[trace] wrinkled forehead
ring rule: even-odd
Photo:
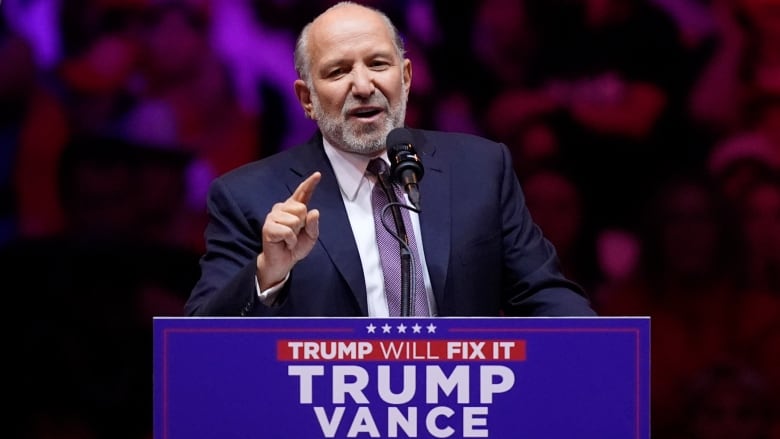
[[[362,8],[343,11],[339,9],[331,11],[313,22],[309,35],[309,47],[311,59],[315,64],[321,61],[323,57],[331,57],[362,56],[371,51],[382,52],[396,52],[392,31],[377,13]]]
[[[312,24],[310,35],[311,42],[328,42],[339,41],[352,38],[359,38],[369,36],[386,39],[392,45],[393,37],[392,32],[382,18],[377,12],[364,7],[354,5],[337,8],[327,11],[317,18]]]

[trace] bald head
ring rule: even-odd
[[[360,23],[375,22],[386,29],[396,48],[399,59],[403,59],[405,52],[403,41],[397,29],[387,15],[376,9],[349,1],[342,1],[330,7],[303,28],[297,40],[294,55],[295,68],[298,76],[308,84],[310,84],[311,76],[311,40],[316,39],[331,39],[333,33],[343,29],[351,23]]]

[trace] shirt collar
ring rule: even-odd
[[[374,158],[360,154],[343,151],[333,146],[323,136],[324,149],[334,171],[339,187],[343,194],[348,200],[353,201],[357,195],[359,189],[363,183],[369,180],[366,177],[366,171],[369,161]],[[386,156],[386,152],[382,152],[381,156],[389,165],[389,161]]]

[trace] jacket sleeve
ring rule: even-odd
[[[256,288],[256,257],[262,251],[261,226],[257,220],[253,221],[247,217],[231,195],[229,190],[222,180],[218,179],[211,184],[207,201],[207,208],[209,222],[204,233],[206,250],[200,261],[201,275],[185,305],[185,314],[191,316],[238,316],[269,313],[273,314],[273,310],[259,301]],[[279,291],[282,298],[285,291]]]
[[[509,151],[505,145],[501,145],[503,164],[501,183],[500,208],[502,219],[504,273],[503,278],[502,308],[505,314],[521,316],[595,316],[595,312],[591,307],[585,291],[579,285],[568,279],[561,273],[557,253],[553,246],[544,236],[540,228],[535,224],[525,203],[525,198],[513,168]]]

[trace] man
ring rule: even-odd
[[[210,222],[205,232],[207,249],[201,261],[202,275],[185,307],[187,315],[300,316],[395,316],[385,290],[371,207],[371,192],[376,183],[374,176],[365,173],[371,158],[387,158],[385,139],[393,129],[403,126],[412,73],[411,61],[404,58],[403,44],[396,28],[382,12],[344,1],[328,9],[303,29],[296,46],[295,63],[299,78],[293,86],[306,115],[316,121],[320,131],[310,142],[232,171],[213,182],[208,203]],[[412,214],[410,240],[418,244],[428,308],[424,315],[441,316],[588,316],[595,315],[581,289],[560,274],[555,251],[530,218],[506,146],[473,136],[411,129],[413,145],[426,169],[419,185],[423,205],[419,215]]]

